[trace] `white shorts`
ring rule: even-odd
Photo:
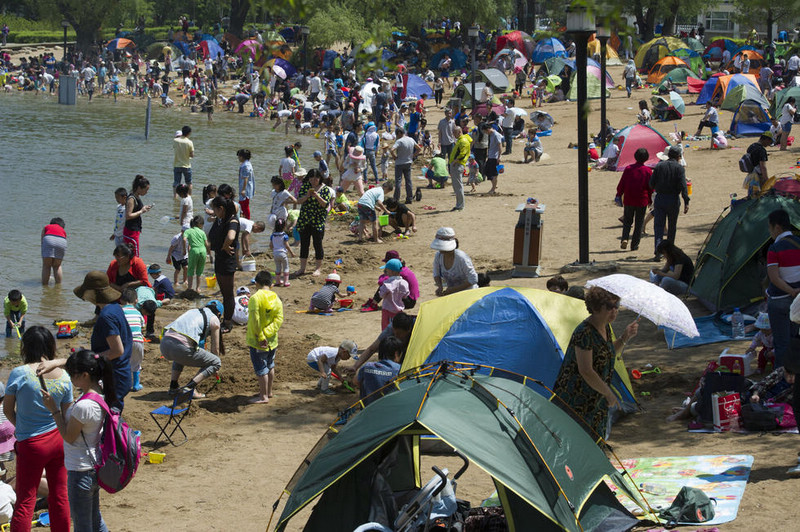
[[[276,275],[289,272],[289,262],[288,255],[284,253],[274,254],[275,270]]]

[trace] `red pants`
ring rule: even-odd
[[[139,243],[140,231],[132,231],[124,227],[123,232],[123,236],[124,242],[132,248],[135,256],[139,257]]]
[[[249,220],[252,220],[250,211],[249,206],[250,200],[251,199],[247,198],[243,200],[238,201],[241,209],[241,216]]]
[[[381,330],[385,329],[392,320],[393,318],[399,312],[391,312],[387,310],[382,310],[381,321]]]
[[[48,501],[51,531],[56,532],[70,532],[70,516],[67,489],[67,474],[64,464],[63,441],[58,429],[15,443],[17,476],[16,487],[17,501],[11,524],[11,531],[30,531],[37,495],[37,491],[42,475],[43,470],[46,471],[49,492]]]

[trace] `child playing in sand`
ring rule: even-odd
[[[371,237],[374,242],[379,243],[383,243],[380,239],[380,230],[377,211],[388,212],[383,203],[385,194],[391,192],[395,184],[391,181],[384,181],[380,187],[375,187],[362,194],[358,202],[359,226],[358,241],[362,242],[367,239],[366,230],[366,226],[367,222],[371,222],[373,233]]]
[[[117,202],[117,208],[116,212],[114,230],[109,240],[115,241],[114,242],[115,247],[124,243],[123,232],[125,225],[125,210],[126,212],[125,204],[127,196],[127,191],[123,186],[115,190],[115,198]]]
[[[291,286],[289,280],[289,257],[295,256],[291,248],[288,244],[288,235],[284,232],[285,226],[285,220],[278,218],[275,223],[274,230],[270,238],[270,246],[275,264],[276,286],[283,287],[287,287]]]
[[[183,283],[187,284],[188,268],[188,245],[184,235],[184,231],[189,228],[188,224],[182,227],[181,232],[173,236],[167,255],[166,260],[166,264],[172,264],[175,270],[173,280],[173,284],[177,285],[180,273],[183,272]]]
[[[325,280],[325,285],[319,290],[312,295],[309,307],[309,312],[331,312],[337,295],[341,295],[338,289],[341,282],[341,277],[335,272],[328,275]]]
[[[15,289],[10,291],[4,301],[4,314],[6,321],[6,338],[12,337],[12,330],[16,329],[15,334],[21,335],[25,330],[25,322],[24,318],[28,308],[27,300],[19,290]]]
[[[364,154],[364,149],[360,146],[354,146],[349,149],[349,153],[345,157],[339,170],[342,172],[341,179],[341,184],[345,192],[353,184],[360,197],[364,194],[363,179],[363,171],[366,167],[366,158]]]
[[[189,229],[184,232],[188,247],[188,259],[187,263],[188,283],[188,290],[194,288],[199,291],[200,287],[200,278],[204,272],[206,257],[210,250],[210,245],[206,234],[202,228],[204,221],[203,217],[198,215],[193,218]]]
[[[344,192],[343,187],[339,186],[335,190],[335,195],[334,204],[333,208],[335,212],[341,213],[350,211],[351,206],[350,202]]]
[[[148,268],[148,273],[153,279],[152,285],[157,300],[164,304],[169,303],[171,299],[175,299],[175,291],[173,285],[166,276],[162,274],[160,265],[153,263]]]
[[[389,216],[388,220],[390,225],[396,233],[406,236],[413,232],[417,232],[415,215],[406,205],[399,202],[393,198],[386,198],[385,205],[388,210]]]
[[[758,367],[760,372],[765,374],[770,372],[775,364],[774,348],[772,332],[768,313],[760,312],[754,326],[758,330],[745,354],[754,354],[758,349]]]
[[[314,371],[318,372],[320,376],[316,386],[324,395],[334,395],[336,392],[329,388],[331,374],[336,372],[338,364],[349,359],[357,354],[358,350],[357,344],[351,340],[344,340],[339,347],[322,346],[312,349],[307,356],[307,363]]]
[[[145,319],[136,307],[138,300],[135,288],[128,288],[122,291],[120,301],[124,314],[132,334],[132,346],[130,358],[130,366],[133,380],[132,391],[138,391],[142,389],[140,381],[141,364],[143,360],[143,347],[144,341],[143,330],[145,327]]]
[[[380,285],[379,293],[382,299],[382,315],[381,328],[385,329],[395,315],[404,310],[405,310],[404,299],[409,296],[410,292],[408,283],[400,276],[400,272],[403,268],[402,262],[398,259],[391,259],[382,267],[389,277]]]
[[[534,128],[529,128],[526,143],[524,150],[524,164],[533,161],[538,163],[543,153],[543,147],[537,134],[537,130]]]

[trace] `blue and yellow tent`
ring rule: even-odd
[[[487,365],[521,374],[538,380],[548,387],[553,387],[573,331],[588,315],[583,301],[563,295],[539,289],[513,287],[487,287],[474,290],[468,290],[426,302],[421,305],[402,367],[402,372],[429,363],[445,360]],[[622,401],[636,404],[623,359],[617,358],[612,387]]]

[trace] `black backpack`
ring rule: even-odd
[[[739,160],[739,167],[741,172],[746,173],[750,173],[754,171],[754,166],[751,157],[749,153],[745,153]]]
[[[745,430],[761,432],[774,430],[778,428],[778,419],[782,414],[782,408],[770,407],[757,403],[750,403],[742,406],[741,410],[742,422]]]

